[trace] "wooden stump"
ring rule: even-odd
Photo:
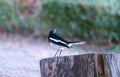
[[[50,58],[43,59],[40,61],[41,77],[120,77],[120,55],[118,54],[98,54],[92,53],[90,54],[79,55],[71,56],[60,57]]]

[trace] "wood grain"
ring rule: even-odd
[[[40,62],[41,77],[120,77],[120,54],[109,54],[103,53],[105,54],[96,53],[98,54],[94,53],[90,53],[90,54],[79,55],[71,56],[57,57],[42,59]]]
[[[96,61],[95,57],[95,54],[86,54],[88,55],[83,55],[71,56],[52,58],[44,59],[40,61],[41,75],[41,77],[97,77],[96,66],[95,59]]]

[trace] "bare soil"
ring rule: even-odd
[[[0,77],[40,77],[40,68],[39,63],[41,59],[49,57],[53,57],[56,52],[56,50],[50,47],[48,42],[46,41],[48,40],[44,40],[40,38],[38,39],[33,39],[35,38],[31,36],[29,37],[25,37],[20,35],[10,34],[9,35],[5,33],[0,33]],[[75,51],[73,53],[73,49],[68,50],[67,48],[63,53],[62,51],[62,56],[68,55],[72,55],[79,54],[79,52]]]
[[[48,42],[47,39],[43,39],[41,38],[35,39],[34,36],[31,36],[27,37],[16,34],[14,34],[0,33],[0,77],[40,77],[40,68],[39,64],[40,60],[44,58],[53,57],[57,50],[50,47]],[[109,48],[114,46],[114,44],[103,44],[99,45],[93,44],[87,44],[83,46],[78,46],[73,48],[64,50],[61,55],[62,56],[75,55],[88,53],[95,52],[101,52],[102,49],[109,49]]]

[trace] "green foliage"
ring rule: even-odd
[[[38,2],[38,5],[33,5],[21,2],[17,4],[15,2],[16,0],[0,0],[0,26],[1,26],[5,27],[6,31],[11,32],[20,31],[20,33],[26,34],[30,33],[34,33],[38,35],[47,35],[50,29],[53,28],[57,28],[58,31],[62,34],[68,35],[70,37],[77,36],[75,37],[84,39],[83,38],[88,40],[92,40],[96,42],[105,42],[120,41],[120,25],[120,9],[120,1],[118,0],[103,0],[105,1],[97,0],[84,0],[86,1],[80,0],[45,0],[45,1],[42,5],[42,13],[41,11],[40,2]],[[40,0],[36,0],[38,1]]]
[[[5,27],[6,31],[11,32],[15,32],[16,30],[20,31],[20,33],[24,34],[33,33],[37,33],[37,35],[40,31],[40,28],[43,28],[39,26],[41,25],[39,24],[41,24],[40,19],[40,12],[39,8],[35,10],[36,12],[31,13],[33,14],[29,14],[29,10],[29,9],[33,10],[35,9],[31,9],[32,5],[25,3],[18,3],[18,5],[13,1],[15,0],[0,0],[0,26],[1,26]],[[27,14],[24,13],[28,12]],[[24,16],[26,15],[27,17]]]
[[[110,49],[109,51],[111,52],[115,52],[120,53],[120,45],[117,45],[111,48]]]
[[[0,2],[0,23],[1,25],[6,24],[5,20],[6,21],[10,20],[10,16],[9,12],[11,11],[8,5],[7,6],[4,2]],[[5,5],[6,5],[6,6],[5,7]]]
[[[43,24],[45,24],[52,27],[57,28],[67,35],[71,37],[76,36],[79,38],[83,38],[82,37],[89,40],[93,40],[97,42],[105,42],[120,41],[120,25],[120,18],[119,9],[118,11],[113,9],[113,6],[111,6],[107,5],[109,2],[106,4],[106,1],[102,1],[102,2],[99,0],[95,0],[99,2],[95,2],[92,0],[88,1],[88,3],[84,2],[83,1],[83,4],[81,0],[72,1],[68,1],[52,0],[48,0],[50,1],[46,1],[43,5],[43,9],[42,16]],[[103,6],[102,3],[105,2],[106,6]],[[116,0],[114,1],[118,2]],[[100,4],[97,4],[98,3]],[[114,12],[115,11],[117,12]]]

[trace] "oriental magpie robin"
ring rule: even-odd
[[[57,51],[54,57],[56,56],[59,51],[60,51],[59,55],[59,57],[61,53],[64,48],[70,48],[74,46],[75,45],[82,45],[86,43],[85,41],[80,41],[82,42],[78,41],[70,42],[66,40],[58,35],[57,36],[56,29],[54,29],[50,31],[48,36],[48,40],[50,44],[52,47],[57,49]]]

